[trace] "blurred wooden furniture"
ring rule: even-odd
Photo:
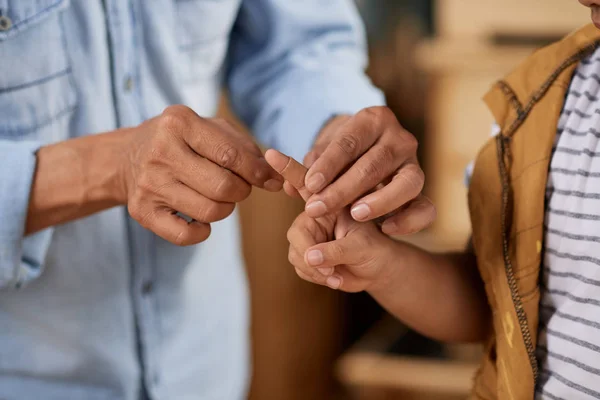
[[[536,36],[560,36],[589,21],[589,9],[582,6],[576,1],[554,0],[439,0],[435,1],[436,12],[436,32],[441,37],[471,37],[488,38],[500,35]]]
[[[470,234],[470,228],[464,179],[466,166],[476,157],[477,151],[489,137],[493,120],[481,98],[493,83],[515,67],[533,51],[547,42],[557,39],[572,30],[589,22],[589,10],[574,1],[552,0],[437,0],[436,5],[437,36],[421,45],[417,53],[417,63],[429,75],[429,87],[427,95],[427,124],[423,151],[425,160],[424,167],[427,179],[427,192],[437,206],[438,220],[420,241],[430,241],[427,247],[442,249],[462,249],[466,244]]]
[[[414,399],[464,399],[469,393],[473,376],[477,368],[479,353],[479,346],[462,346],[444,347],[421,337],[411,332],[399,322],[390,317],[386,317],[339,359],[336,370],[339,378],[349,390],[348,397],[356,400],[395,399],[409,400]]]

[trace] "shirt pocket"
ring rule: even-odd
[[[61,19],[62,13],[69,5],[69,0],[0,0],[1,22],[0,30],[0,139],[19,140],[38,140],[47,143],[67,139],[69,130],[69,122],[76,106],[76,93],[71,78],[71,71]]]
[[[240,0],[174,0],[175,10],[176,38],[181,61],[179,65],[179,75],[184,82],[220,78],[227,52],[230,34],[240,6]]]

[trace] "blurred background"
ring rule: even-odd
[[[537,48],[553,41],[589,21],[588,11],[573,0],[355,0],[366,24],[370,47],[369,74],[376,85],[384,90],[388,103],[402,124],[419,138],[421,162],[427,177],[426,194],[436,203],[438,218],[433,227],[407,240],[434,251],[462,250],[466,244],[470,233],[464,180],[465,168],[489,136],[492,118],[480,99],[491,85]],[[284,197],[255,191],[241,209],[245,254],[252,293],[254,370],[250,400],[391,399],[458,399],[467,396],[480,353],[478,346],[446,346],[419,336],[391,318],[365,294],[349,295],[306,283],[298,278],[287,261],[286,230],[304,205]],[[225,100],[221,112],[231,118]]]

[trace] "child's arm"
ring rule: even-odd
[[[394,242],[392,251],[394,255],[392,260],[387,266],[388,276],[378,280],[378,284],[367,290],[377,301],[391,313],[414,329],[428,336],[438,340],[456,342],[472,342],[484,339],[491,328],[491,319],[489,307],[481,279],[478,272],[474,255],[468,253],[458,254],[432,254],[404,243]]]
[[[289,258],[299,276],[311,282],[350,292],[367,291],[389,311],[414,329],[433,338],[446,341],[476,341],[484,338],[490,327],[489,310],[482,283],[478,275],[474,257],[468,254],[444,255],[434,255],[409,245],[395,241],[380,232],[374,223],[359,223],[353,220],[346,209],[337,214],[314,219],[303,213],[296,220],[288,232],[290,244]],[[266,156],[268,163],[305,197],[311,195],[303,187],[305,168],[290,158],[270,150]]]

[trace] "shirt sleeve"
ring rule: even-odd
[[[52,229],[46,229],[35,234],[24,237],[24,233],[29,203],[30,192],[36,165],[36,152],[42,144],[35,142],[17,142],[0,140],[0,288],[18,288],[37,277],[41,274],[43,261],[51,239]]]
[[[367,64],[367,53],[362,23],[352,0],[306,0],[302,1],[280,0],[243,0],[231,37],[227,78],[230,98],[234,111],[239,115],[261,141],[301,160],[310,149],[316,135],[328,119],[337,114],[353,114],[365,107],[385,104],[382,92],[374,87],[364,72]]]

